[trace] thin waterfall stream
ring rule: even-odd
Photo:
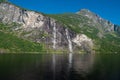
[[[72,44],[69,33],[68,29],[66,29],[66,34],[68,42],[69,51],[72,53],[73,51]]]
[[[56,42],[57,44],[56,39],[56,35],[57,31],[56,30],[56,23],[54,23],[53,28],[53,49],[56,49]]]

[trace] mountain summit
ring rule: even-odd
[[[16,36],[21,39],[30,41],[37,44],[42,44],[45,50],[45,51],[62,52],[81,53],[85,52],[89,53],[96,52],[102,52],[106,51],[108,52],[112,52],[116,51],[116,52],[120,51],[117,49],[119,48],[118,44],[120,44],[119,41],[119,26],[115,26],[115,25],[108,21],[103,19],[94,13],[86,9],[83,9],[75,14],[71,13],[67,14],[57,14],[55,15],[43,14],[33,11],[22,9],[12,4],[8,3],[0,3],[0,23],[8,26],[1,26],[1,28],[0,32],[6,33],[9,34]],[[10,51],[14,51],[16,49],[11,49],[11,47],[16,48],[17,45],[13,45],[15,46],[8,46],[6,49]],[[22,50],[18,49],[16,50],[20,51]],[[3,44],[0,44],[0,46],[2,49],[1,45]],[[104,48],[109,47],[106,49]],[[116,49],[111,49],[114,48]]]
[[[94,13],[87,9],[81,9],[81,10],[77,12],[77,14],[81,14],[87,16],[93,16],[94,14],[94,16],[98,15]]]

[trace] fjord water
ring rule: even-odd
[[[120,80],[120,55],[116,54],[79,54],[75,54],[69,53],[71,54],[1,54],[0,57],[0,80]]]

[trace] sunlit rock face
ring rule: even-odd
[[[93,43],[92,39],[88,38],[86,35],[82,34],[77,34],[76,36],[72,41],[77,45],[83,47],[83,49],[84,49],[89,52],[90,52],[93,47]]]
[[[78,46],[82,46],[82,43],[85,42],[89,42],[92,46],[92,40],[85,35],[83,34],[78,34],[73,40],[73,42],[77,44]]]
[[[2,21],[5,23],[18,22],[16,23],[22,24],[22,27],[25,28],[31,28],[40,27],[44,24],[45,18],[44,16],[38,13],[32,11],[24,10],[21,9],[13,5],[6,3],[1,3],[0,5],[0,9],[1,11],[0,12]]]
[[[60,23],[54,19],[47,16],[41,13],[35,12],[36,11],[31,11],[23,9],[20,8],[16,6],[9,3],[0,3],[0,22],[2,22],[8,24],[15,23],[18,25],[14,25],[12,28],[12,29],[15,33],[15,30],[19,35],[19,37],[32,41],[39,43],[42,43],[46,45],[46,47],[51,49],[65,51],[74,52],[76,50],[76,46],[81,47],[81,49],[85,50],[90,51],[89,49],[91,49],[92,45],[93,44],[91,39],[88,39],[84,34],[80,35],[71,30],[61,23]]]

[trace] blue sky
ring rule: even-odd
[[[120,0],[8,0],[11,2],[15,4],[24,8],[37,11],[45,13],[52,14],[63,13],[70,12],[74,13],[80,10],[81,9],[88,9],[93,12],[101,16],[101,17],[106,19],[110,21],[115,24],[119,24],[120,26]]]

